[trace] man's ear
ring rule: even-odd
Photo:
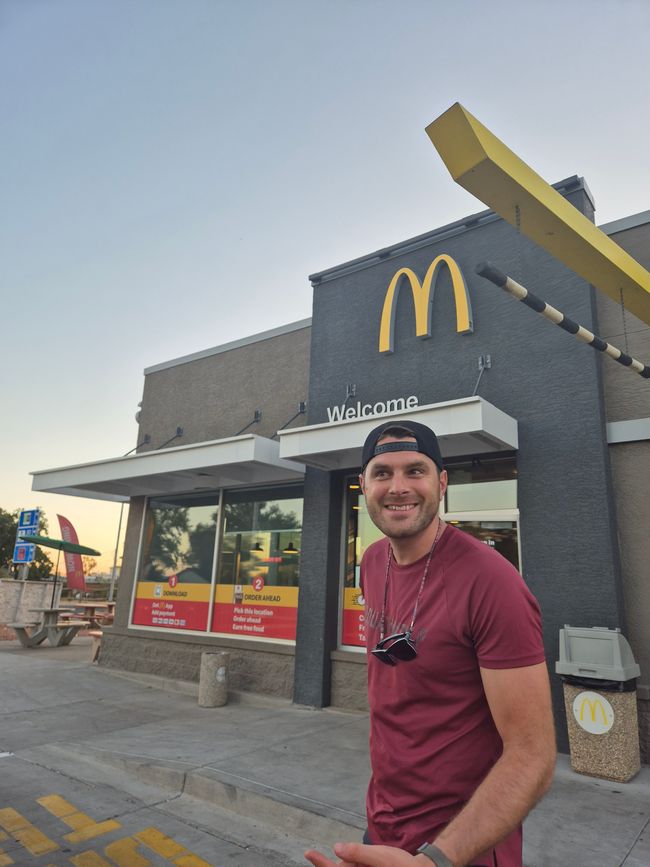
[[[439,475],[440,485],[440,497],[443,498],[445,494],[448,484],[448,475],[446,470],[442,470]]]
[[[362,472],[359,476],[359,482],[361,489],[362,493],[365,493],[364,486],[364,475]]]

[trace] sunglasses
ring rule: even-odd
[[[396,633],[380,640],[371,652],[377,659],[383,663],[394,667],[398,661],[409,661],[413,659],[417,656],[417,652],[415,644],[411,637],[411,631]]]

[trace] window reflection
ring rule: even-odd
[[[224,505],[224,528],[217,580],[219,584],[251,585],[256,578],[262,577],[265,585],[298,587],[302,524],[302,489],[290,487],[226,493]]]
[[[187,501],[168,501],[150,500],[146,519],[142,562],[141,581],[166,581],[174,575],[178,583],[210,583],[211,579],[218,509],[216,500],[209,504],[187,505]]]

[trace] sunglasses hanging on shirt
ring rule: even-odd
[[[389,544],[383,603],[380,624],[380,637],[378,643],[371,652],[374,657],[386,665],[395,666],[398,661],[409,661],[417,657],[416,644],[412,638],[412,634],[421,597],[428,573],[432,556],[444,528],[443,522],[439,519],[439,524],[435,539],[429,552],[422,577],[409,628],[404,632],[384,636],[387,595],[392,557],[392,548]]]

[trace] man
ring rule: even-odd
[[[538,605],[517,571],[495,551],[438,518],[438,509],[448,483],[435,433],[414,420],[378,425],[365,440],[360,482],[370,517],[387,537],[368,548],[361,565],[362,588],[366,603],[372,775],[367,796],[368,829],[364,842],[373,845],[337,844],[340,865],[357,864],[378,867],[467,867],[522,867],[521,821],[551,784],[555,758],[555,740]],[[335,862],[312,850],[305,855],[317,867],[331,867]]]

